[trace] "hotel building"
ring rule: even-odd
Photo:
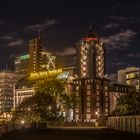
[[[79,98],[80,98],[80,102],[77,106],[74,111],[74,116],[75,120],[78,120],[84,122],[88,122],[93,121],[98,118],[103,116],[107,116],[109,112],[109,91],[108,86],[109,88],[109,80],[104,78],[105,72],[105,49],[98,36],[92,31],[91,27],[88,33],[77,45],[77,49],[76,53],[77,59],[77,73],[78,77],[74,81],[74,90]]]

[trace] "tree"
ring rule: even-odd
[[[133,93],[131,92],[126,95],[121,96],[118,100],[118,103],[117,103],[115,111],[114,110],[113,114],[118,115],[139,115],[140,113],[140,94],[138,93]]]
[[[36,91],[34,96],[27,98],[17,107],[13,113],[13,119],[18,120],[24,119],[25,120],[29,122],[44,122],[52,120],[55,121],[59,120],[63,118],[62,113],[63,112],[68,110],[66,109],[72,108],[74,107],[76,102],[74,100],[76,99],[74,94],[70,96],[65,92],[65,81],[56,79],[57,78],[49,78],[47,79],[38,81],[35,85],[36,87]]]
[[[79,97],[77,97],[75,92],[70,93],[61,95],[62,96],[61,100],[62,99],[61,103],[63,104],[63,108],[66,114],[66,120],[68,118],[69,110],[74,110],[74,108],[78,105],[79,101]]]

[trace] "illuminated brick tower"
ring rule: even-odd
[[[29,53],[30,57],[29,64],[29,71],[30,73],[35,72],[39,72],[41,67],[41,60],[42,46],[41,42],[40,37],[33,39],[29,41]]]
[[[74,109],[74,120],[84,122],[94,122],[96,118],[97,120],[101,117],[107,116],[109,113],[109,80],[105,78],[105,50],[103,45],[100,41],[99,37],[93,32],[91,28],[90,29],[88,33],[77,45],[76,57],[77,59],[77,71],[78,77],[74,79],[74,84],[73,89],[76,94],[76,96],[80,98],[80,102],[79,103]]]
[[[87,35],[78,43],[77,48],[77,62],[78,74],[80,78],[103,78],[105,73],[105,50],[103,45],[100,41],[98,36],[92,31],[92,29],[91,27]]]

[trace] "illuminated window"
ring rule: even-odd
[[[91,91],[88,90],[87,93],[87,95],[91,95]]]
[[[105,92],[105,96],[108,96],[108,92]]]
[[[99,107],[99,102],[96,102],[96,106]]]
[[[108,107],[108,103],[105,103],[105,107]]]
[[[79,90],[79,86],[76,86],[76,90]]]
[[[88,95],[87,100],[88,101],[90,101],[90,97]]]
[[[99,95],[99,91],[96,91],[96,95]]]
[[[87,107],[90,107],[90,102],[87,102]]]
[[[99,85],[96,85],[96,89],[99,89]]]
[[[87,108],[87,112],[90,112],[90,108]]]
[[[87,89],[91,89],[91,85],[87,85]]]
[[[106,85],[105,88],[106,91],[108,89]]]
[[[108,113],[108,109],[105,109],[105,112]]]
[[[79,108],[76,108],[76,113],[80,112],[79,111]]]
[[[96,96],[96,101],[99,101],[100,97],[99,99],[99,96]]]
[[[86,114],[86,118],[89,119],[91,119],[91,114]]]

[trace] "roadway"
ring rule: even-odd
[[[0,140],[140,140],[140,135],[136,135],[122,132],[118,132],[111,130],[109,130],[105,128],[85,128],[79,129],[81,128],[76,129],[70,128],[64,129],[66,128],[50,128],[48,129],[27,129],[19,130],[11,132],[4,134],[1,138],[0,136]]]

